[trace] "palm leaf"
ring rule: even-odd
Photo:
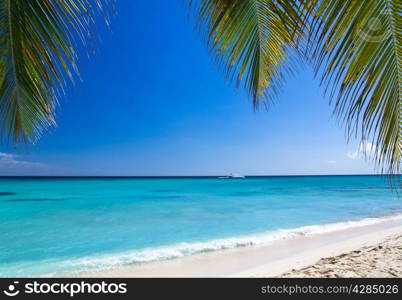
[[[254,104],[258,105],[259,99],[263,96],[275,95],[282,82],[284,71],[294,70],[294,64],[286,64],[294,59],[289,50],[296,49],[300,51],[304,36],[309,32],[309,41],[304,58],[313,58],[317,73],[324,73],[322,81],[330,92],[330,98],[335,100],[335,113],[346,122],[349,135],[361,133],[362,143],[369,139],[373,139],[376,149],[373,154],[382,171],[393,173],[401,173],[402,137],[401,109],[402,93],[402,47],[401,43],[402,13],[402,0],[312,0],[308,1],[252,0],[192,0],[193,4],[196,8],[201,28],[207,27],[208,45],[229,78],[236,79],[238,84],[242,82],[253,98]]]
[[[73,79],[74,74],[77,74],[77,50],[80,44],[85,45],[94,40],[94,23],[99,12],[108,19],[103,8],[108,0],[92,0],[1,0],[0,5],[0,117],[1,135],[17,142],[35,141],[46,128],[55,125],[55,110],[58,99],[62,93],[67,79]]]
[[[376,146],[374,157],[382,171],[392,173],[401,173],[402,121],[401,117],[402,91],[402,0],[366,0],[362,1],[350,0],[337,1],[333,0],[320,0],[315,14],[318,20],[312,30],[316,44],[314,55],[317,65],[317,72],[324,71],[323,80],[335,101],[335,113],[346,122],[349,135],[361,133],[363,141],[371,138]]]
[[[294,62],[297,57],[293,54],[292,50],[296,49],[302,38],[305,31],[304,24],[304,18],[299,1],[293,0],[195,0],[190,3],[195,9],[198,21],[198,29],[206,30],[207,44],[216,58],[218,65],[223,69],[224,73],[229,80],[235,80],[238,85],[242,83],[251,96],[256,108],[262,98],[269,99],[274,98],[283,83],[284,74],[293,71],[295,66]]]

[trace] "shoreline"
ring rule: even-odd
[[[114,269],[74,274],[74,277],[201,277],[271,277],[292,276],[291,271],[297,269],[305,268],[316,263],[321,259],[335,256],[365,247],[372,246],[382,242],[388,237],[402,234],[402,219],[384,221],[380,223],[354,227],[330,232],[297,237],[291,239],[278,241],[263,245],[255,245],[195,254],[183,257],[161,261],[157,261],[140,264],[123,266]]]

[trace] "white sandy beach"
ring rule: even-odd
[[[361,226],[333,232],[299,237],[288,240],[278,241],[270,244],[217,251],[189,256],[181,258],[122,267],[117,269],[82,274],[82,276],[99,277],[273,277],[277,276],[296,277],[389,277],[402,276],[402,220],[391,220],[372,225]]]
[[[390,236],[384,240],[374,245],[368,246],[333,257],[323,258],[313,265],[297,270],[292,271],[281,275],[281,277],[334,277],[365,277],[378,278],[383,277],[387,278],[392,277],[402,277],[402,234],[398,234]]]

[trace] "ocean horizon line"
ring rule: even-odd
[[[165,179],[196,178],[201,179],[216,178],[222,176],[227,176],[227,174],[220,174],[216,175],[0,175],[0,179],[5,179],[10,178],[15,179],[56,178],[78,178],[83,179],[88,178],[123,179],[127,178],[128,179],[132,178],[135,179],[159,179],[157,178]],[[327,177],[366,176],[371,176],[390,177],[401,176],[402,174],[336,174],[301,174],[279,175],[249,175],[245,174],[244,176],[248,178],[256,178],[279,177]]]

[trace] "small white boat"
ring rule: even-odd
[[[223,176],[217,178],[224,179],[240,179],[245,178],[245,176],[234,173],[232,173],[227,176]]]
[[[235,179],[240,178],[245,178],[245,176],[239,174],[233,173],[232,173],[227,177],[232,178],[237,178]]]

